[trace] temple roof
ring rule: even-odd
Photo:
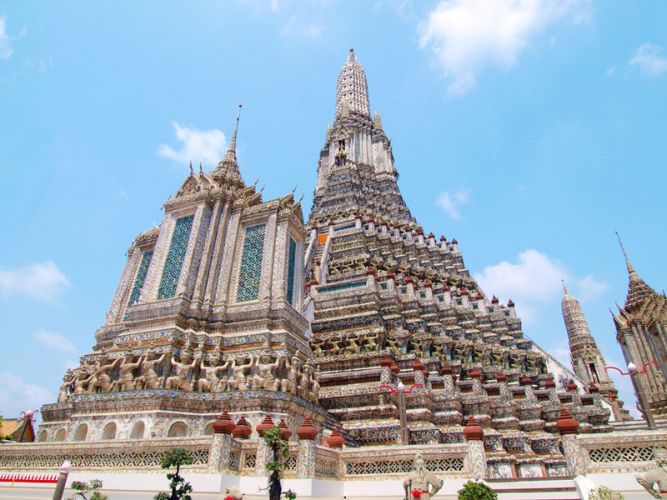
[[[628,291],[625,303],[624,309],[629,312],[640,309],[644,302],[653,297],[656,298],[660,296],[637,274],[630,260],[618,233],[616,232],[626,263],[627,270],[629,276]]]
[[[336,100],[336,116],[343,115],[350,111],[370,117],[370,111],[367,82],[365,73],[361,65],[356,60],[354,49],[350,49],[349,55],[339,74],[337,81]]]

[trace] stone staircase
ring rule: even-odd
[[[489,486],[497,492],[499,500],[579,500],[580,497],[573,477],[561,477],[563,478],[505,479],[500,479],[486,480]]]

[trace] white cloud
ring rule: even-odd
[[[9,59],[12,54],[12,50],[10,46],[10,38],[7,32],[6,23],[6,19],[0,16],[0,59]]]
[[[561,263],[546,254],[534,249],[528,249],[519,254],[515,263],[505,261],[483,268],[482,272],[477,273],[473,276],[487,295],[497,295],[504,303],[511,298],[516,304],[518,314],[526,324],[533,325],[537,323],[538,313],[541,307],[556,308],[560,309],[559,302],[562,296],[562,286],[561,279],[565,279],[566,283],[573,283],[576,289],[575,295],[582,300],[596,299],[609,289],[607,284],[599,281],[589,275],[580,278],[576,277]]]
[[[0,408],[5,418],[15,418],[19,416],[22,411],[38,409],[45,403],[53,402],[54,399],[48,390],[41,386],[33,384],[27,383],[20,377],[14,374],[5,372],[0,372],[0,387],[2,387],[2,391],[0,391]]]
[[[586,300],[595,299],[599,297],[609,290],[609,285],[606,283],[598,281],[590,275],[584,277],[576,280],[577,294],[579,299]]]
[[[460,189],[453,192],[441,192],[436,200],[436,205],[440,208],[453,220],[458,220],[461,218],[460,207],[468,202],[470,198],[470,190],[464,189]]]
[[[46,347],[63,353],[72,354],[78,353],[79,350],[71,341],[61,334],[42,329],[33,334],[34,338],[41,344]]]
[[[46,261],[19,268],[12,270],[4,270],[0,269],[0,296],[11,296],[17,294],[22,294],[46,301],[52,301],[58,298],[70,284],[68,279],[59,269],[56,264],[51,261]]]
[[[305,23],[298,20],[296,16],[292,16],[282,28],[280,33],[284,38],[305,39],[317,39],[326,31],[326,27],[322,24],[310,23]]]
[[[523,298],[528,298],[532,300],[546,300],[559,295],[561,288],[561,278],[566,275],[566,270],[562,265],[545,254],[533,249],[528,249],[518,255],[516,264],[504,261],[497,264],[485,267],[481,273],[476,274],[475,278],[483,289],[489,293],[497,295],[504,300],[511,298],[515,300]]]
[[[159,146],[157,152],[158,155],[186,166],[191,160],[195,166],[200,163],[207,165],[215,165],[222,158],[225,151],[226,141],[224,133],[218,129],[202,130],[182,126],[177,122],[173,121],[172,125],[175,133],[176,139],[182,143],[180,149],[176,150],[170,146],[165,144]]]
[[[420,46],[431,50],[449,83],[448,90],[451,95],[463,94],[475,86],[478,74],[487,66],[494,66],[506,69],[516,65],[520,56],[535,40],[538,35],[556,23],[567,20],[578,23],[586,19],[589,11],[589,0],[441,0],[422,25],[420,31]]]
[[[638,48],[630,59],[629,64],[633,66],[637,66],[644,75],[651,76],[657,76],[667,71],[667,57],[662,56],[662,51],[661,47],[647,43],[642,45]]]
[[[612,65],[608,67],[606,71],[606,75],[607,77],[611,77],[615,75],[616,71],[616,67],[613,65]]]

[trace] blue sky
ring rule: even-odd
[[[264,197],[273,198],[296,188],[308,211],[315,182],[316,163],[328,123],[333,119],[336,76],[352,46],[368,76],[372,110],[379,110],[393,144],[401,191],[424,229],[458,239],[466,264],[488,293],[516,301],[526,334],[562,359],[567,340],[560,312],[560,276],[582,302],[592,329],[609,362],[622,362],[608,308],[624,301],[628,276],[613,231],[618,228],[639,274],[658,291],[667,285],[665,219],[667,87],[667,4],[658,0],[614,3],[589,0],[491,0],[328,2],[265,1],[119,2],[0,2],[0,195],[4,228],[0,256],[0,309],[4,355],[0,370],[0,414],[10,416],[54,399],[65,368],[90,350],[123,268],[126,250],[136,234],[161,221],[161,204],[180,187],[190,159],[209,168],[222,154],[232,129],[237,102],[245,103],[239,134],[239,159],[246,181],[266,185]],[[626,382],[621,384],[623,398],[632,401]]]

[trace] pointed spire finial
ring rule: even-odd
[[[199,173],[202,174],[203,174],[203,166],[201,161],[199,164]]]
[[[623,254],[626,262],[626,266],[629,274],[631,274],[631,275],[636,273],[630,260],[627,253],[620,236],[618,230],[614,230],[616,235]]]
[[[194,173],[192,163],[192,161],[190,161],[189,164],[190,174],[193,175]]]
[[[565,284],[565,282],[563,278],[561,278],[562,287],[565,295],[569,295],[568,289],[567,288]]]
[[[356,60],[354,50],[354,48],[350,48],[349,53],[349,59],[350,61],[354,61]]]

